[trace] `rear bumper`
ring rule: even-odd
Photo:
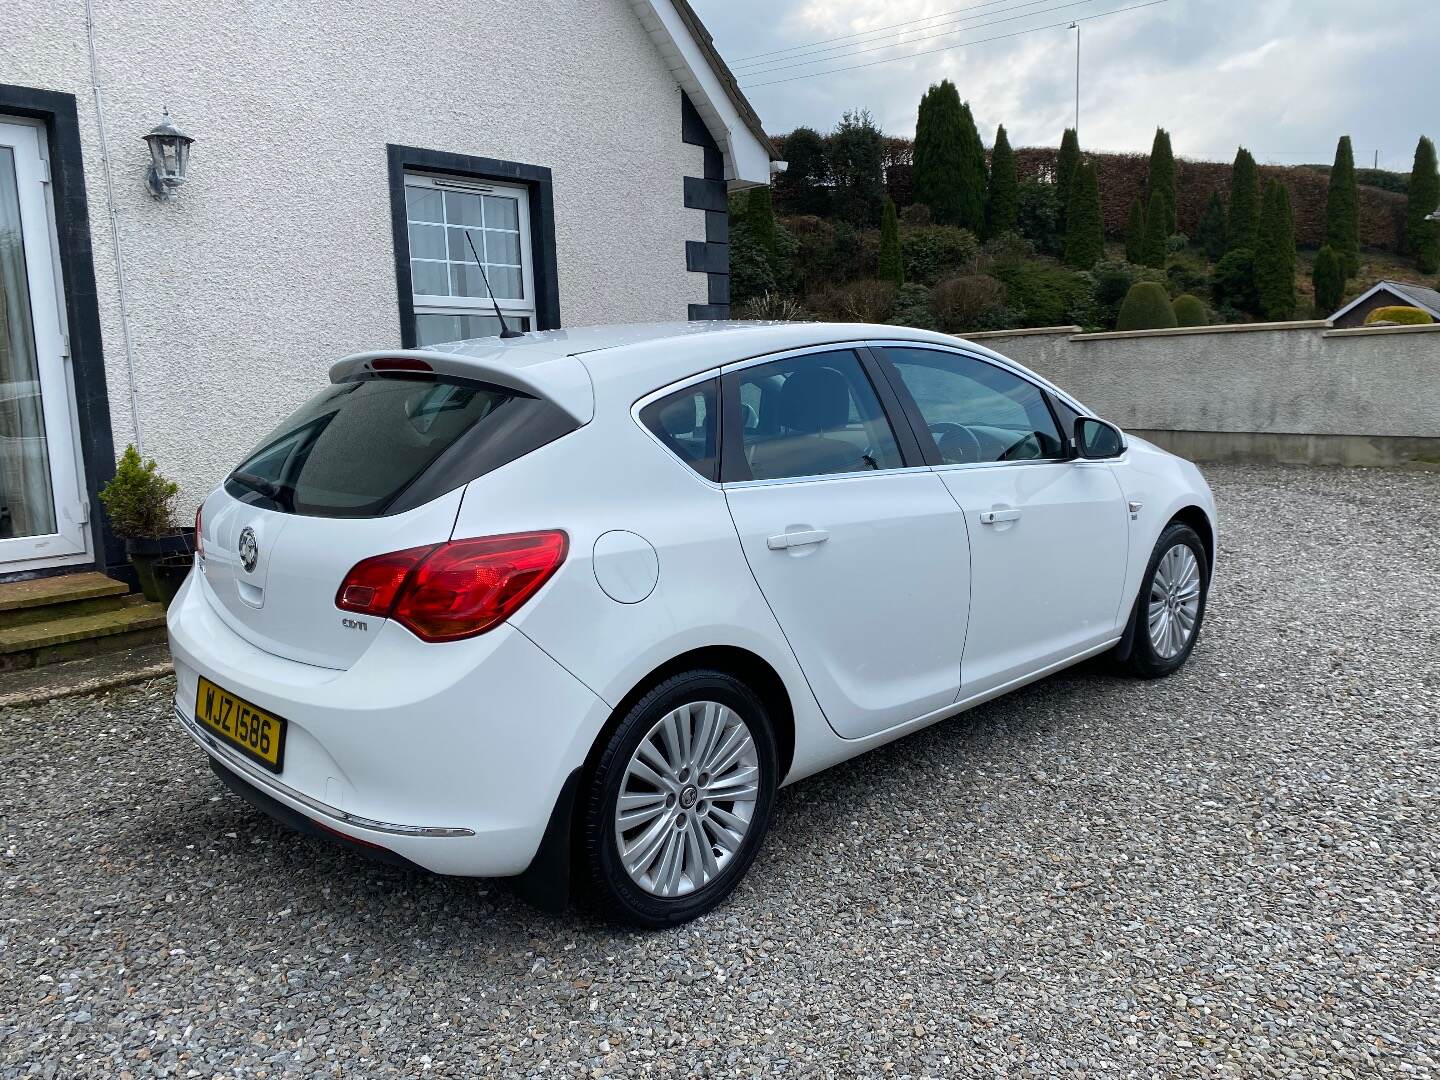
[[[226,772],[284,811],[320,828],[437,873],[490,877],[515,876],[531,865],[566,780],[583,762],[609,714],[609,707],[519,632],[505,625],[472,640],[427,646],[398,626],[384,625],[359,660],[347,670],[320,668],[286,659],[252,646],[218,617],[205,594],[204,578],[192,574],[169,611],[169,637],[178,680],[174,708],[181,728]],[[194,721],[197,679],[202,676],[289,722],[282,773],[261,769]]]

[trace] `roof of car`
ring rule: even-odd
[[[1023,367],[980,346],[931,331],[887,325],[847,323],[727,321],[696,321],[607,325],[529,332],[514,338],[487,337],[437,344],[418,349],[370,351],[351,355],[333,365],[329,374],[336,382],[360,370],[401,357],[421,359],[443,371],[475,377],[555,400],[583,423],[593,415],[593,383],[619,381],[642,393],[723,365],[775,352],[866,340],[903,340],[965,347],[1023,371]]]

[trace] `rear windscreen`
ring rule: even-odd
[[[226,484],[232,493],[281,511],[312,516],[357,517],[381,515],[456,442],[493,425],[507,427],[502,418],[517,402],[534,400],[495,386],[387,376],[335,384],[310,400],[279,425],[230,476]],[[471,478],[460,476],[453,487]]]

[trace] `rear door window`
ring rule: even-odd
[[[333,385],[310,400],[273,430],[227,480],[227,488],[238,497],[289,513],[330,517],[363,517],[383,514],[405,490],[458,441],[489,426],[502,426],[500,418],[530,398],[498,387],[440,380],[385,377],[361,379]],[[452,487],[471,479],[462,475]]]
[[[744,462],[750,475],[727,476],[727,480],[771,480],[901,468],[905,462],[880,400],[854,350],[835,350],[790,357],[739,369],[734,374],[738,389]]]

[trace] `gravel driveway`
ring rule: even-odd
[[[0,1076],[466,1076],[503,1075],[1280,1076],[1284,1077],[1440,1076],[1440,474],[1217,466],[1209,471],[1222,511],[1222,570],[1200,646],[1181,675],[1149,685],[1112,677],[1097,665],[1070,671],[787,790],[762,856],[728,905],[685,929],[645,934],[535,912],[494,884],[393,871],[284,831],[223,790],[170,719],[170,681],[1,715]]]

